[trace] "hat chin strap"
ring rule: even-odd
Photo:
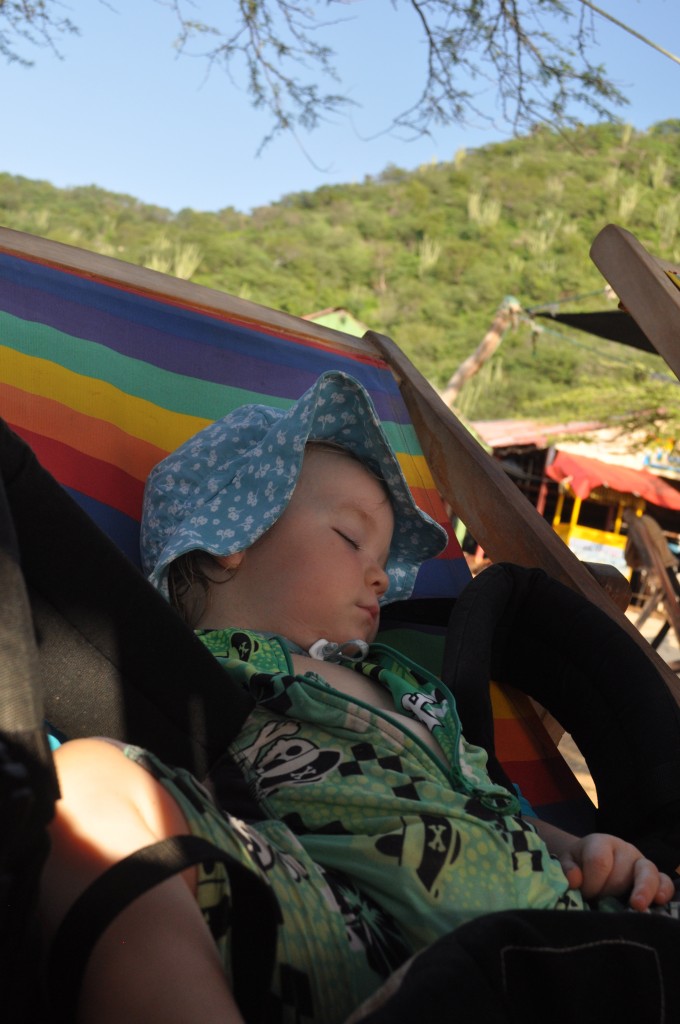
[[[308,653],[314,659],[323,661],[338,662],[342,660],[348,660],[354,662],[360,662],[365,658],[370,647],[365,641],[358,639],[338,644],[321,638],[310,647]]]

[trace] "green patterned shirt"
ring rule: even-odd
[[[314,672],[295,675],[286,639],[235,629],[199,632],[199,637],[235,679],[251,693],[257,704],[230,750],[268,815],[286,822],[312,857],[326,868],[345,872],[396,919],[414,948],[419,948],[475,916],[508,908],[585,909],[580,893],[569,889],[559,863],[553,859],[531,824],[520,816],[517,798],[488,778],[485,751],[464,741],[453,697],[436,677],[385,645],[372,644],[365,661],[350,666],[390,692],[398,718],[333,688]],[[409,717],[427,726],[444,754],[444,761],[408,727]]]

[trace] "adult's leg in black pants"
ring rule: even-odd
[[[543,911],[510,911],[481,917],[439,940],[411,962],[396,992],[391,992],[384,1003],[353,1019],[354,1024],[397,1024],[409,1020],[423,1020],[431,1024],[517,1024],[600,1024],[604,1020],[624,1021],[628,1024],[673,1024],[680,1019],[680,972],[676,969],[680,952],[680,923],[655,914]]]
[[[7,1022],[43,1019],[44,1001],[37,970],[41,954],[36,915],[39,880],[48,852],[47,826],[53,815],[58,786],[44,729],[38,659],[28,598],[21,573],[15,532],[4,489],[0,486],[0,965],[2,1016]]]
[[[44,468],[23,441],[0,420],[0,466],[36,628],[46,718],[69,737],[103,735],[148,747],[166,762],[186,767],[201,779],[237,732],[251,705],[250,697],[231,684],[218,664],[165,601]]]
[[[680,709],[659,674],[639,646],[600,609],[541,571],[497,563],[475,578],[457,601],[449,622],[443,678],[456,697],[466,737],[490,751],[490,774],[507,786],[508,780],[495,756],[488,679],[518,687],[548,709],[572,736],[586,759],[597,788],[599,829],[617,834],[635,843],[664,870],[674,872],[680,862]]]

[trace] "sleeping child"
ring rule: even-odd
[[[144,569],[226,670],[225,683],[247,690],[254,706],[236,740],[204,781],[158,761],[151,752],[98,739],[71,741],[56,752],[61,790],[43,891],[43,918],[51,935],[78,894],[109,865],[164,836],[187,833],[208,839],[269,887],[278,902],[278,935],[268,1020],[340,1022],[410,956],[482,914],[511,910],[645,910],[670,900],[674,883],[633,845],[606,833],[577,838],[521,812],[517,794],[488,776],[486,752],[464,740],[454,697],[440,679],[376,639],[382,604],[409,597],[420,565],[444,549],[446,533],[416,506],[366,390],[347,374],[328,371],[288,410],[246,405],[206,428],[153,468],[146,486],[141,538]],[[144,894],[115,920],[92,952],[80,1000],[80,1020],[239,1021],[233,996],[230,876],[222,863],[206,861]]]

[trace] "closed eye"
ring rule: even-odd
[[[340,536],[344,540],[355,550],[360,550],[360,545],[349,536],[342,531],[334,527],[334,532]]]

